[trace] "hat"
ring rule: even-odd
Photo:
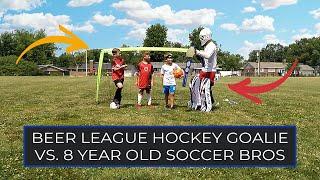
[[[165,60],[166,59],[171,58],[174,56],[170,53],[168,53],[164,55]]]

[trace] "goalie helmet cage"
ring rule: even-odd
[[[185,53],[189,50],[186,48],[176,48],[158,47],[130,47],[126,48],[119,48],[121,52],[140,51],[145,51],[164,52],[176,52]],[[101,82],[103,71],[102,73],[103,66],[103,62],[104,56],[106,53],[111,54],[112,50],[112,48],[108,48],[110,49],[102,49],[100,53],[98,68],[97,72],[96,87],[96,103],[99,103],[100,97],[100,92],[101,86],[102,80]],[[113,94],[110,94],[115,92],[114,91],[115,88],[113,83],[110,78],[108,85],[106,86],[107,88],[106,92],[110,93],[107,95],[107,100],[111,100]],[[136,96],[138,92],[138,90],[133,91],[135,92],[129,92],[129,94],[131,98],[130,100],[136,100]],[[125,85],[125,90],[126,88],[126,83]],[[132,88],[129,89],[132,90]],[[112,86],[112,91],[111,89]]]

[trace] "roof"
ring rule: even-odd
[[[59,67],[52,65],[38,65],[39,69],[50,68],[56,69],[60,71],[69,71],[67,69],[63,67]]]
[[[286,63],[276,62],[260,62],[260,68],[267,69],[282,69],[286,68],[287,64]],[[247,65],[250,64],[253,68],[257,69],[258,67],[258,63],[256,62],[248,62]]]
[[[299,65],[300,71],[314,71],[315,69],[308,65],[303,65],[301,64]]]
[[[103,69],[111,69],[111,63],[103,63]],[[86,64],[85,63],[83,64],[82,65],[78,67],[78,69],[85,70],[86,68]],[[98,63],[94,63],[94,68],[97,69],[98,69],[98,65],[100,65]],[[72,66],[67,69],[76,69],[76,66]],[[90,67],[90,64],[88,62],[87,69],[91,68]]]

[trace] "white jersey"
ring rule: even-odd
[[[163,65],[161,69],[161,73],[163,76],[163,85],[166,86],[176,85],[175,76],[174,78],[173,71],[176,69],[180,69],[180,68],[177,64],[173,63],[172,64],[171,66],[166,64]]]
[[[207,72],[216,72],[217,60],[217,48],[215,44],[212,41],[206,45],[204,49],[204,51],[199,51],[197,50],[196,54],[200,56],[204,59],[204,68],[203,66],[202,71]]]

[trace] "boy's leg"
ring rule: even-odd
[[[115,93],[114,100],[113,100],[116,104],[120,105],[121,104],[122,94],[123,84],[123,80],[117,80],[119,81],[115,81],[115,82],[117,89]]]
[[[169,95],[169,90],[168,86],[163,86],[163,92],[165,95],[165,101],[166,107],[168,107]]]
[[[170,108],[173,108],[174,106],[174,101],[175,91],[176,87],[174,86],[170,86],[169,93],[169,104]]]
[[[151,88],[147,88],[146,91],[147,101],[147,105],[150,106],[152,105],[152,101],[151,92]]]
[[[174,107],[174,94],[169,94],[169,107],[172,108]]]
[[[141,102],[143,97],[143,91],[145,90],[141,89],[140,89],[138,93],[138,105],[141,106]]]

